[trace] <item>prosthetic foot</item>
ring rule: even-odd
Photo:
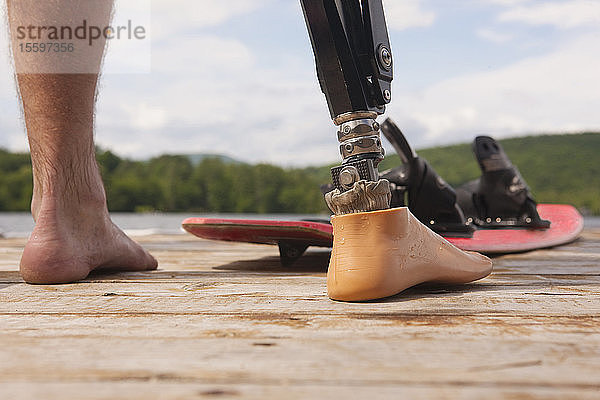
[[[327,277],[328,294],[331,299],[345,301],[361,301],[381,298],[393,295],[417,284],[425,282],[465,283],[477,280],[489,275],[492,269],[492,263],[490,259],[477,253],[465,252],[457,248],[419,222],[406,207],[365,213],[341,215],[332,217],[334,232],[334,244]]]

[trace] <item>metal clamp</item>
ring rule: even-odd
[[[350,157],[362,154],[373,153],[379,155],[380,153],[383,157],[384,150],[382,147],[380,138],[377,136],[369,136],[365,137],[350,139],[342,143],[340,147],[340,152],[343,158],[346,159],[350,158]]]
[[[350,190],[356,182],[361,180],[372,181],[378,181],[377,165],[385,157],[380,136],[380,126],[375,120],[376,116],[368,112],[358,112],[337,117],[340,122],[337,136],[340,143],[340,153],[343,159],[342,165],[331,169],[334,186],[342,192]]]
[[[337,136],[341,144],[340,148],[340,152],[345,162],[349,159],[359,155],[368,154],[372,154],[371,158],[378,160],[383,159],[384,153],[380,137],[380,125],[372,118],[362,118],[363,114],[358,112],[357,119],[347,121],[341,124]]]

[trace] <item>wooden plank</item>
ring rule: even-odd
[[[9,362],[0,368],[0,380],[10,380],[25,375],[44,380],[50,377],[70,379],[88,379],[98,370],[116,371],[120,374],[127,370],[136,371],[140,357],[156,361],[153,368],[187,376],[196,368],[208,368],[204,372],[225,376],[243,374],[260,379],[264,376],[313,380],[354,379],[377,381],[398,378],[398,368],[402,368],[401,378],[417,381],[431,378],[432,373],[441,379],[444,375],[454,380],[463,375],[475,380],[493,379],[505,381],[540,381],[557,384],[600,385],[600,317],[548,317],[432,316],[428,315],[419,317],[369,314],[331,316],[327,315],[249,314],[123,316],[23,315],[3,317],[2,359]],[[327,377],[321,376],[323,369],[311,367],[321,357],[327,360],[325,368],[332,368]],[[291,366],[295,373],[275,368],[278,364]],[[494,376],[500,368],[508,370],[501,376]],[[525,376],[520,368],[531,368]],[[30,365],[32,358],[37,362],[35,368]],[[344,368],[345,363],[353,368]]]
[[[10,317],[7,331],[0,336],[4,345],[0,354],[7,367],[0,367],[0,382],[65,382],[157,380],[235,385],[240,383],[273,385],[287,383],[297,386],[305,385],[378,387],[383,386],[451,386],[460,382],[466,387],[542,388],[600,390],[600,335],[598,318],[565,318],[558,320],[544,318],[432,317],[406,318],[300,317],[296,319],[208,316],[106,317]],[[33,321],[36,327],[24,331]]]
[[[185,282],[172,281],[152,282],[152,273],[137,273],[138,280],[131,282],[97,280],[88,283],[54,286],[35,286],[15,283],[0,291],[0,314],[36,313],[41,314],[179,314],[244,313],[250,311],[254,313],[299,313],[312,314],[375,313],[405,315],[467,315],[490,314],[555,316],[573,315],[590,316],[600,315],[600,297],[598,293],[598,277],[585,281],[563,283],[563,275],[558,279],[543,277],[529,284],[521,280],[519,284],[506,283],[506,278],[495,283],[493,277],[473,284],[449,287],[443,286],[427,286],[415,288],[383,301],[356,304],[335,302],[327,300],[325,283],[322,276],[255,273],[198,272]],[[143,285],[132,284],[145,280]]]
[[[70,399],[87,400],[112,399],[119,398],[132,400],[163,399],[254,399],[258,400],[271,399],[334,399],[338,398],[351,400],[376,399],[429,399],[449,400],[462,399],[475,400],[486,399],[537,400],[562,400],[566,399],[597,400],[598,392],[592,389],[568,388],[558,390],[553,387],[510,387],[495,385],[478,385],[468,386],[459,381],[443,385],[427,386],[417,384],[401,383],[397,384],[383,383],[376,387],[354,385],[343,382],[326,385],[313,384],[298,385],[288,381],[255,385],[248,383],[225,384],[182,381],[165,376],[152,377],[141,376],[134,382],[117,379],[105,382],[55,383],[44,382],[33,385],[26,383],[5,384],[2,388],[6,398],[58,400]]]
[[[562,398],[596,399],[600,392],[600,231],[586,231],[580,242],[554,249],[496,258],[494,275],[477,283],[457,286],[423,285],[383,301],[356,304],[333,302],[326,298],[324,277],[329,253],[311,253],[292,268],[281,267],[274,247],[209,242],[183,236],[142,237],[142,241],[161,261],[161,271],[140,273],[95,275],[80,284],[37,286],[23,284],[16,271],[23,239],[0,240],[0,390],[3,398],[91,399],[204,398],[390,398],[509,398],[513,399]]]

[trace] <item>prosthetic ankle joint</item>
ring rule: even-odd
[[[317,71],[321,88],[326,97],[333,122],[340,127],[337,133],[343,160],[342,165],[332,169],[333,191],[326,195],[326,200],[330,208],[337,214],[388,209],[391,196],[388,181],[379,179],[377,165],[385,157],[380,137],[380,128],[376,118],[385,112],[385,107],[391,100],[391,84],[393,77],[393,64],[383,7],[381,0],[301,0],[315,56]]]

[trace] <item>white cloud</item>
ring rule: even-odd
[[[480,37],[486,40],[491,42],[500,44],[505,43],[513,39],[513,35],[509,33],[505,32],[501,32],[491,29],[485,28],[477,30],[476,34]]]
[[[593,130],[600,126],[600,114],[594,111],[600,109],[600,81],[597,76],[600,69],[600,35],[594,34],[582,37],[562,46],[553,53],[526,59],[497,70],[453,78],[430,87],[419,93],[407,93],[398,95],[394,104],[390,109],[390,115],[401,121],[413,129],[410,138],[419,145],[469,141],[474,135],[485,133],[501,137],[510,135],[549,132]]]
[[[485,0],[487,3],[499,5],[504,6],[513,6],[515,5],[528,3],[532,1],[533,0]]]
[[[258,57],[245,42],[245,38],[234,38],[216,34],[209,30],[190,29],[197,17],[193,16],[180,24],[190,27],[175,35],[153,36],[152,59],[152,74],[123,76],[105,75],[99,100],[97,119],[98,143],[126,156],[141,157],[163,153],[223,153],[242,160],[274,162],[285,165],[330,162],[337,158],[337,143],[334,127],[330,120],[324,97],[318,87],[312,54],[306,40],[306,54],[293,49],[278,54],[277,68],[272,67],[269,61]],[[298,29],[291,28],[302,36],[306,35],[300,8],[298,4],[288,12],[297,18]],[[214,2],[206,2],[214,5],[218,20],[233,16],[229,3],[224,7]],[[241,2],[247,12],[272,0],[254,2]],[[152,15],[160,14],[155,7]],[[108,54],[107,64],[114,54]],[[175,27],[165,27],[170,32]]]
[[[164,108],[153,106],[149,106],[146,102],[134,105],[124,105],[124,109],[130,116],[130,124],[132,128],[146,131],[162,129],[166,126],[167,120],[167,114]]]
[[[294,40],[295,46],[280,46],[276,62],[254,51],[252,46],[264,32],[257,28],[257,37],[249,38],[220,33],[221,29],[211,29],[245,13],[251,13],[275,0],[167,1],[153,0],[152,74],[104,75],[98,105],[97,142],[122,155],[140,157],[168,152],[173,153],[209,152],[226,154],[242,160],[275,162],[286,165],[320,164],[338,160],[335,129],[331,123],[324,97],[319,89],[302,16],[297,2],[285,21],[296,21],[297,25],[282,27],[284,37]],[[575,130],[600,127],[600,82],[597,77],[600,66],[600,35],[589,35],[576,39],[562,38],[551,54],[527,58],[497,70],[457,77],[427,87],[419,92],[410,92],[398,87],[406,77],[398,76],[394,84],[395,99],[389,112],[406,130],[412,143],[418,146],[471,140],[474,134],[487,133],[500,136],[543,131]],[[5,47],[0,57],[0,145],[18,149],[25,147],[14,86]],[[395,30],[431,26],[436,20],[435,9],[428,11],[417,1],[386,0],[389,26]],[[540,3],[536,1],[488,0],[509,7],[531,7]],[[477,33],[488,40],[502,41],[510,38],[489,29],[483,29]],[[107,57],[107,64],[120,57],[113,50]],[[7,43],[0,30],[0,46]]]
[[[122,71],[144,70],[148,62],[116,45],[109,46],[105,62],[97,119],[98,141],[122,154],[141,156],[163,152],[209,151],[213,149],[203,147],[201,141],[190,140],[195,148],[186,147],[183,141],[174,140],[171,126],[182,131],[188,128],[189,137],[200,136],[191,134],[189,130],[202,130],[205,122],[226,124],[235,120],[234,111],[248,103],[258,104],[260,99],[254,99],[251,91],[240,92],[248,78],[262,72],[254,68],[254,54],[241,42],[233,39],[198,33],[200,29],[214,27],[228,22],[231,18],[253,12],[274,0],[201,0],[192,2],[181,0],[152,0],[152,20],[150,32],[152,40],[152,74],[118,75]],[[16,150],[26,150],[26,141],[19,115],[18,104],[10,63],[6,31],[3,26],[0,30],[0,109],[0,145]],[[116,5],[115,23],[132,18],[136,24],[148,25],[148,0],[137,0],[135,6],[128,0],[119,0]],[[223,140],[223,136],[213,130],[215,141]],[[224,140],[225,146],[216,146],[221,150],[227,150],[229,142]],[[277,109],[277,104],[268,104],[271,110]]]
[[[152,24],[153,38],[156,40],[161,40],[173,35],[180,34],[184,34],[190,30],[196,30],[202,28],[218,26],[226,22],[231,18],[249,13],[261,8],[273,2],[275,0],[196,0],[192,1],[188,0],[152,0]]]
[[[124,84],[113,77],[107,76],[98,104],[98,143],[116,150],[120,154],[137,157],[164,153],[222,153],[244,160],[274,162],[285,165],[327,162],[336,159],[337,142],[324,99],[318,88],[313,70],[309,68],[300,79],[281,71],[271,71],[254,65],[242,73],[222,73],[218,69],[207,76],[201,68],[197,74],[184,74],[179,77],[168,74],[141,75],[131,78]]]
[[[20,114],[19,105],[16,93],[16,86],[13,77],[14,71],[12,65],[12,61],[9,55],[9,51],[8,30],[5,25],[0,26],[0,147],[7,147],[11,149],[21,150],[25,150],[27,145],[26,139],[19,116]],[[5,11],[5,6],[0,6],[0,23],[4,24],[6,18]]]
[[[537,2],[512,8],[503,12],[499,16],[499,20],[503,22],[520,22],[532,25],[551,25],[562,29],[566,29],[589,26],[596,27],[600,24],[600,1],[596,0],[570,0],[559,2]]]
[[[99,100],[97,119],[98,143],[126,156],[141,157],[163,153],[223,153],[242,160],[275,162],[286,165],[326,162],[336,159],[337,142],[335,138],[335,129],[330,120],[324,98],[318,87],[312,54],[297,55],[298,49],[278,54],[277,68],[272,67],[268,60],[260,59],[241,38],[235,39],[208,33],[179,34],[153,43],[152,56],[152,74],[123,76],[105,75]],[[298,14],[298,24],[303,28],[301,12],[299,8],[291,11]],[[107,64],[113,55],[108,54]]]
[[[238,40],[225,38],[207,34],[207,35],[184,36],[180,38],[157,44],[153,46],[152,63],[152,72],[169,73],[180,75],[187,74],[204,74],[219,71],[223,74],[234,71],[239,72],[251,67],[255,61],[254,56],[247,46]]]
[[[390,30],[404,30],[412,28],[422,28],[431,26],[435,22],[436,14],[431,11],[424,10],[420,0],[386,0],[384,4],[386,15],[386,19]]]

